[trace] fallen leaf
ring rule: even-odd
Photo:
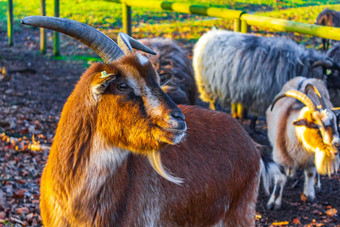
[[[256,213],[255,220],[258,220],[262,218],[262,215],[260,213]]]
[[[282,222],[273,222],[272,224],[273,226],[277,226],[288,225],[289,223],[289,221],[286,221]]]
[[[301,200],[304,202],[308,201],[307,200],[307,198],[305,194],[301,193]]]
[[[30,213],[26,215],[26,219],[29,221],[31,221],[33,219],[34,215],[33,213]]]
[[[23,213],[26,214],[30,211],[29,210],[27,207],[21,207],[23,208],[18,208],[14,210],[19,214],[22,215]]]
[[[330,209],[326,211],[327,216],[332,217],[337,213],[337,209],[333,208],[334,209]]]
[[[297,224],[295,225],[300,224],[301,224],[300,219],[301,218],[296,218],[293,220],[293,224]]]
[[[22,225],[24,225],[24,222],[17,218],[11,217],[11,221],[18,223]]]
[[[4,197],[4,194],[2,190],[0,188],[0,208],[1,208],[6,211],[10,210],[11,207],[7,202]]]
[[[14,196],[17,198],[23,198],[24,197],[24,193],[27,191],[24,189],[20,189],[16,191],[15,190]]]
[[[2,211],[1,213],[0,211],[0,221],[2,219],[3,221],[6,217],[6,213]]]

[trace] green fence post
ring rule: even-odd
[[[132,35],[131,20],[131,7],[129,6],[124,2],[122,2],[122,20],[123,28],[123,32],[131,36]]]
[[[238,17],[237,19],[234,19],[234,32],[240,32],[241,21]]]
[[[8,41],[8,45],[11,46],[13,45],[13,2],[12,0],[8,0],[7,18],[7,29]]]
[[[53,52],[54,56],[59,56],[60,54],[59,48],[60,46],[59,42],[60,36],[61,35],[57,32],[54,32],[54,48]],[[55,17],[59,17],[59,0],[54,0],[54,15]]]
[[[40,48],[41,54],[46,54],[46,32],[44,28],[40,28]],[[41,0],[41,6],[40,4],[41,10],[41,14],[42,16],[46,16],[46,4],[45,0]]]

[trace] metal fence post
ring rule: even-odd
[[[248,33],[249,31],[249,27],[246,21],[247,20],[241,20],[241,33]]]
[[[40,48],[41,54],[46,54],[46,32],[44,28],[40,28]],[[46,4],[45,0],[41,0],[41,6],[40,4],[41,10],[41,14],[42,16],[46,16]]]
[[[58,32],[54,32],[54,48],[53,52],[54,56],[59,56],[60,54],[60,49],[59,51],[60,44],[59,40],[60,38],[60,34]],[[54,0],[54,15],[55,17],[59,17],[59,0]]]
[[[7,29],[8,41],[8,45],[11,46],[13,45],[13,2],[12,0],[8,0],[7,18]]]
[[[234,32],[240,32],[241,21],[238,17],[237,19],[234,19]]]
[[[241,119],[245,118],[244,117],[244,108],[242,104],[240,103],[232,103],[231,109],[231,113],[234,118],[237,116],[238,117]],[[241,33],[245,33],[249,32],[250,28],[245,20],[240,19],[241,25],[240,24],[240,29]]]
[[[131,20],[131,7],[126,4],[125,2],[126,1],[122,2],[122,20],[123,28],[123,32],[131,36],[132,35]]]

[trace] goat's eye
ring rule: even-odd
[[[117,85],[118,90],[123,91],[127,89],[128,87],[129,86],[125,83],[121,83]]]

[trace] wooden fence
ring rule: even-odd
[[[234,32],[240,32],[247,33],[249,29],[249,26],[256,26],[260,28],[270,28],[277,31],[290,32],[294,32],[302,34],[310,35],[328,39],[339,40],[340,42],[340,28],[315,25],[287,20],[248,14],[246,12],[238,10],[232,10],[224,8],[209,7],[180,2],[176,2],[156,0],[102,0],[113,3],[118,3],[122,5],[122,15],[123,31],[131,36],[132,26],[131,19],[132,11],[131,7],[137,7],[157,9],[162,10],[166,10],[179,13],[194,14],[205,16],[234,20]],[[8,44],[13,46],[13,4],[12,0],[8,0]],[[59,33],[54,31],[54,55],[60,55],[59,46]],[[41,29],[41,52],[46,54],[46,38],[44,34],[45,33],[43,29]],[[54,16],[59,17],[59,0],[54,0]],[[41,15],[45,15],[45,0],[41,0]]]

